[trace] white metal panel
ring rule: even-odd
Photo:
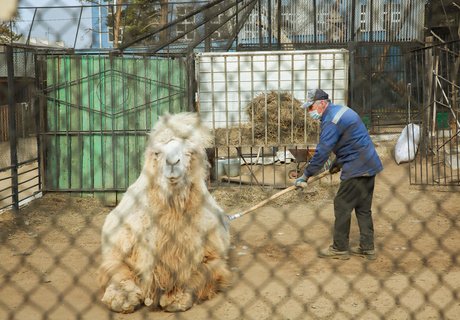
[[[306,91],[316,88],[321,88],[329,93],[331,100],[338,104],[345,104],[348,90],[348,51],[341,49],[339,50],[323,50],[259,52],[205,53],[199,53],[196,58],[196,73],[198,85],[198,98],[201,117],[212,128],[219,128],[235,126],[248,121],[248,116],[245,109],[252,99],[262,93],[268,93],[272,91],[289,91],[297,100],[304,101],[306,97]]]

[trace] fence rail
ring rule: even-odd
[[[460,101],[459,91],[460,87],[459,68],[460,62],[458,54],[460,46],[459,40],[448,43],[429,47],[412,52],[411,57],[411,108],[417,112],[416,116],[411,121],[421,125],[420,150],[413,164],[411,179],[412,184],[445,186],[454,185],[460,185],[459,158],[459,127]]]
[[[18,210],[20,206],[24,205],[37,197],[41,196],[41,174],[38,137],[39,123],[39,111],[36,98],[36,91],[31,89],[35,86],[35,59],[34,50],[19,48],[15,48],[11,46],[0,46],[1,56],[4,62],[1,69],[7,71],[6,82],[8,86],[0,86],[0,96],[5,104],[0,107],[0,211],[11,208]],[[16,60],[23,61],[22,57],[27,57],[26,67]]]

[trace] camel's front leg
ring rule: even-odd
[[[116,266],[106,263],[101,266],[100,276],[101,274],[101,281],[105,290],[104,294],[101,301],[108,306],[112,310],[116,312],[127,313],[133,312],[143,301],[143,297],[142,292],[135,282],[133,274],[127,265],[119,264]]]
[[[165,293],[160,297],[160,306],[166,311],[170,312],[174,312],[185,311],[189,309],[193,306],[194,300],[192,292],[188,290],[177,289],[171,292]]]

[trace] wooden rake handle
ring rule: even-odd
[[[230,221],[238,218],[263,206],[269,202],[293,190],[297,189],[298,188],[294,185],[293,185],[281,191],[262,201],[258,203],[250,208],[238,213],[231,215],[227,215],[227,217]],[[325,176],[330,174],[328,170],[325,171],[309,179],[309,183],[319,180]]]

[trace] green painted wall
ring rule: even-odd
[[[71,55],[69,56],[48,56],[46,60],[46,132],[43,139],[46,153],[45,168],[45,191],[73,191],[82,194],[88,193],[101,196],[109,203],[116,203],[120,195],[138,176],[142,166],[146,135],[160,115],[167,113],[178,113],[187,109],[187,77],[185,61],[181,59],[170,59],[146,57],[116,57],[85,55]]]

